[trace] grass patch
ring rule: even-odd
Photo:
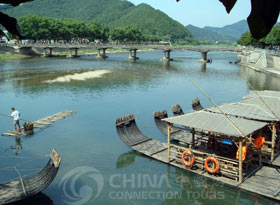
[[[4,60],[19,59],[27,57],[26,56],[15,54],[0,54],[0,60]]]

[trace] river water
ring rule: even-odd
[[[57,204],[191,204],[276,204],[271,200],[224,185],[150,159],[134,152],[120,140],[115,128],[115,119],[121,116],[133,113],[139,126],[144,134],[165,142],[167,140],[157,129],[153,121],[153,112],[167,109],[171,116],[171,105],[180,104],[185,112],[191,111],[191,100],[199,96],[204,107],[212,105],[192,84],[192,79],[202,88],[219,104],[239,101],[252,87],[259,90],[266,89],[279,90],[280,86],[277,79],[229,63],[237,60],[236,54],[214,52],[207,55],[214,60],[212,64],[208,64],[206,68],[199,63],[200,53],[184,51],[175,51],[171,53],[175,60],[169,64],[161,62],[162,52],[154,51],[139,53],[140,60],[133,62],[126,60],[128,54],[109,54],[108,60],[96,60],[94,56],[87,56],[75,59],[53,58],[36,58],[4,61],[0,61],[0,113],[10,114],[10,107],[16,107],[21,113],[21,118],[33,121],[64,110],[73,110],[77,113],[55,123],[51,126],[31,136],[16,139],[12,137],[1,137],[0,147],[1,169],[0,181],[5,182],[18,176],[14,168],[8,169],[4,168],[17,166],[23,176],[33,174],[44,166],[48,159],[46,155],[50,153],[52,148],[56,148],[62,157],[62,163],[57,176],[53,182],[43,193],[39,199],[40,204],[51,202]],[[79,73],[91,72],[97,70],[107,72],[99,77],[61,82],[55,81],[58,77],[69,76]],[[0,116],[1,133],[13,129],[12,119]]]

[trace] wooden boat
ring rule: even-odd
[[[50,159],[45,167],[38,173],[31,177],[23,179],[20,175],[18,180],[11,181],[7,183],[4,184],[0,184],[0,204],[3,204],[10,203],[22,200],[28,197],[30,197],[40,192],[49,186],[56,176],[59,168],[60,166],[61,158],[59,154],[57,153],[55,149],[53,149],[50,156]]]
[[[177,116],[185,114],[181,106],[182,105],[176,104],[178,105],[172,105],[172,111],[174,116]]]
[[[179,127],[177,127],[171,126],[171,133],[170,131],[171,139],[179,142],[181,142],[179,143],[190,145],[192,142],[192,135],[190,131],[191,130],[185,130]],[[169,135],[168,134],[167,129],[167,122],[161,120],[169,117],[168,116],[167,110],[163,110],[163,111],[154,112],[154,121],[157,127],[161,133],[165,136]]]
[[[200,99],[198,98],[194,99],[192,102],[192,106],[193,110],[197,111],[202,110],[204,109],[202,105],[200,103]]]

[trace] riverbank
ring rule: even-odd
[[[265,50],[257,50],[255,51],[242,51],[242,53],[238,55],[238,56],[240,60],[240,64],[256,71],[256,72],[260,72],[271,75],[275,77],[280,77],[280,56],[275,55],[267,54]]]
[[[0,53],[0,61],[8,60],[17,59],[27,58],[29,57],[17,54],[4,54]]]

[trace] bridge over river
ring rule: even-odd
[[[241,52],[241,48],[229,47],[210,47],[200,46],[181,46],[161,45],[157,45],[151,44],[153,45],[139,44],[19,44],[15,45],[8,45],[0,46],[0,51],[14,53],[31,56],[57,57],[63,57],[60,55],[54,55],[53,52],[55,50],[69,50],[69,57],[79,57],[78,50],[97,50],[97,58],[102,58],[104,59],[109,57],[105,54],[107,49],[126,49],[130,52],[128,58],[134,60],[140,59],[137,56],[137,50],[141,49],[145,49],[162,50],[164,55],[162,59],[168,61],[174,60],[171,57],[171,52],[174,50],[187,50],[191,51],[200,52],[202,57],[200,62],[207,62],[207,52],[219,52],[217,51],[225,52]],[[42,53],[37,51],[43,51]],[[66,57],[66,55],[63,56]]]

